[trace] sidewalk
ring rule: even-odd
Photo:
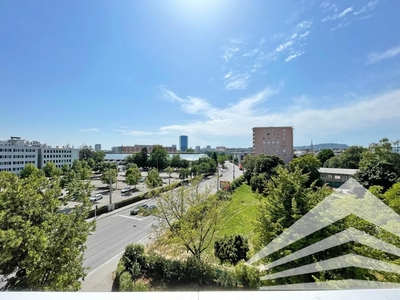
[[[122,251],[112,258],[92,271],[90,271],[85,279],[86,280],[82,282],[82,286],[80,292],[112,292],[114,280],[114,272],[116,271],[118,263],[122,256],[124,251]],[[135,243],[140,243],[145,245],[151,240],[147,239],[150,234]]]

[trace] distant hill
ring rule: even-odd
[[[330,149],[345,149],[349,148],[349,146],[345,144],[331,143],[320,143],[322,144],[317,144],[313,145],[313,149],[315,150]],[[311,145],[307,146],[294,146],[295,151],[296,150],[300,150],[311,149]]]

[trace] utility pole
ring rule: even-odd
[[[109,183],[110,189],[110,198],[109,199],[110,203],[108,204],[112,204],[112,178],[110,175],[110,185]]]
[[[233,164],[233,180],[235,180],[235,164]]]
[[[217,164],[217,192],[219,189],[219,167]]]

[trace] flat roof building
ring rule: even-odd
[[[275,127],[253,127],[253,148],[254,154],[276,155],[282,158],[286,164],[290,162],[293,158],[293,127],[289,126]]]
[[[79,149],[75,149],[70,147],[56,147],[54,148],[36,141],[30,142],[18,137],[12,137],[8,140],[0,141],[0,171],[8,171],[17,174],[28,164],[32,164],[41,169],[48,162],[53,162],[59,169],[65,164],[72,166],[73,161],[79,158]]]

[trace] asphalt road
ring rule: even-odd
[[[156,200],[152,199],[147,199],[126,207],[126,208],[107,214],[100,216],[96,223],[96,231],[91,234],[88,238],[84,264],[85,267],[90,267],[89,275],[108,261],[123,251],[128,244],[133,243],[138,243],[154,231],[153,225],[156,225],[157,219],[152,216],[145,217],[139,216],[129,216],[131,208],[139,204],[145,203],[149,205],[156,204]],[[220,180],[232,181],[233,177],[233,164],[228,162],[224,165],[227,167],[220,171]],[[212,187],[215,192],[216,190],[217,176],[207,178],[200,183],[200,187],[203,188],[207,186]],[[235,165],[235,179],[243,173]]]

